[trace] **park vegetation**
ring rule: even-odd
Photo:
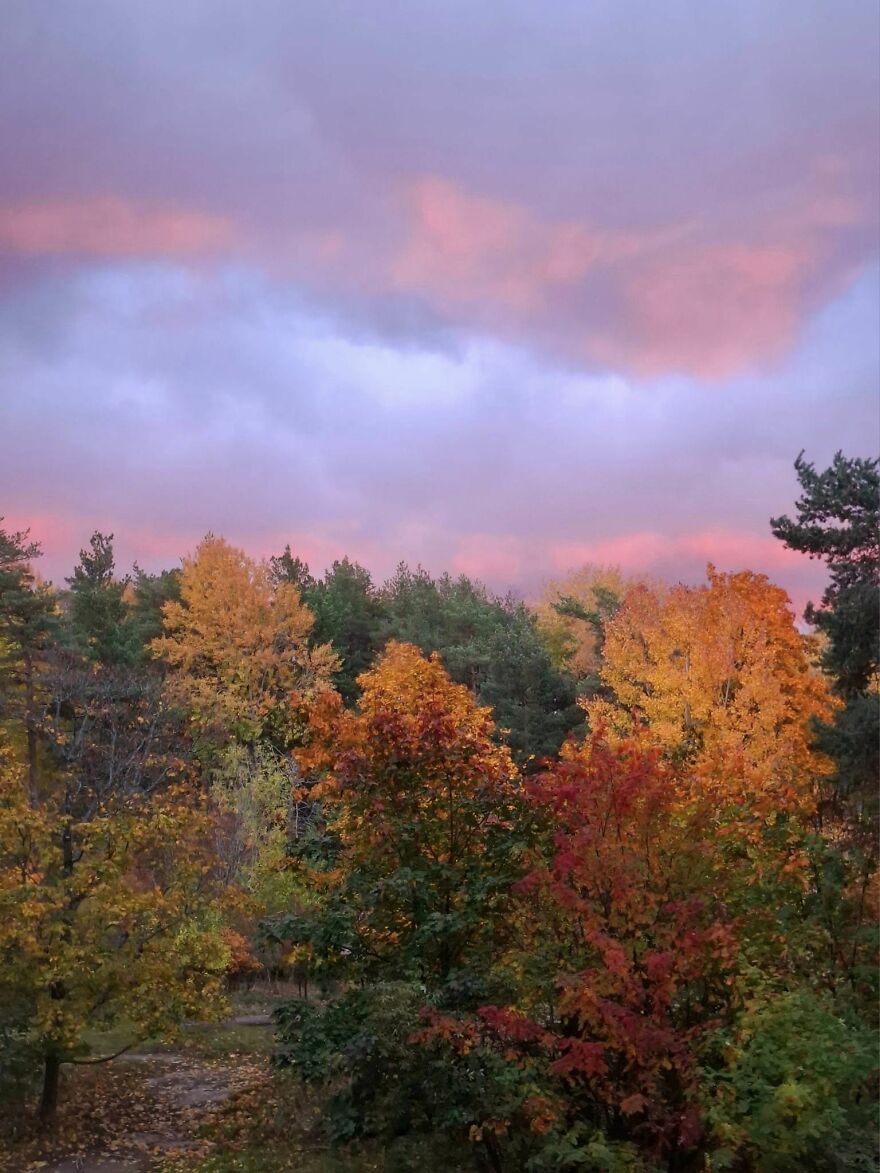
[[[212,534],[174,571],[118,573],[111,535],[95,533],[62,589],[39,579],[39,548],[26,533],[0,529],[0,1098],[51,1121],[73,1065],[108,1061],[125,1048],[222,1015],[229,986],[258,972],[295,975],[301,993],[275,1010],[277,1081],[303,1081],[319,1097],[325,1132],[340,1147],[377,1143],[392,1169],[516,1171],[865,1170],[876,1169],[880,541],[877,462],[838,456],[825,472],[798,458],[801,495],[794,517],[773,518],[772,532],[789,547],[828,564],[829,586],[800,627],[784,592],[758,573],[708,570],[702,585],[670,585],[590,566],[548,585],[534,607],[470,581],[401,566],[384,585],[347,558],[316,578],[291,549],[261,563]],[[94,1044],[108,1030],[120,1043],[108,1054]]]

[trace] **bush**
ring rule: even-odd
[[[0,1101],[7,1110],[0,1114],[0,1133],[11,1140],[17,1133],[17,1128],[23,1117],[21,1113],[12,1110],[13,1106],[19,1104],[36,1091],[41,1070],[41,1056],[34,1040],[17,1015],[8,1008],[0,1007]]]
[[[712,1169],[740,1168],[743,1160],[764,1173],[876,1169],[876,1095],[868,1085],[876,1069],[876,1040],[866,1026],[838,1016],[830,1002],[804,990],[768,997],[745,1014],[732,1035],[719,1039],[728,1060],[724,1071],[707,1074],[707,1113],[717,1147],[712,1156]]]
[[[477,1168],[492,1173],[515,1168],[540,1173],[566,1169],[612,1173],[630,1173],[645,1168],[631,1146],[611,1143],[583,1121],[572,1127],[557,1110],[541,1064],[515,1061],[490,1031],[482,1030],[475,1018],[457,1019],[425,1008],[426,994],[420,985],[395,982],[349,992],[324,1008],[296,999],[275,1011],[279,1046],[275,1062],[298,1072],[305,1081],[326,1087],[324,1122],[329,1135],[337,1144],[375,1137],[383,1142],[388,1171],[441,1168],[450,1172]]]

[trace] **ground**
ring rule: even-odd
[[[66,1068],[57,1125],[51,1134],[24,1136],[11,1152],[0,1153],[1,1173],[202,1173],[363,1173],[383,1167],[375,1156],[351,1154],[340,1157],[329,1152],[317,1126],[317,1110],[305,1090],[271,1070],[272,1031],[269,1014],[279,994],[266,990],[234,998],[231,1017],[218,1025],[191,1025],[174,1044],[147,1044],[105,1064]]]

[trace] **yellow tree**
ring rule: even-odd
[[[810,639],[797,631],[786,593],[763,577],[747,571],[725,575],[708,566],[708,584],[697,588],[678,586],[662,596],[643,584],[629,591],[619,612],[606,624],[602,681],[614,698],[584,703],[593,727],[603,723],[624,733],[631,725],[633,715],[649,724],[653,736],[670,752],[685,755],[701,766],[706,778],[740,761],[755,790],[772,788],[781,801],[800,802],[816,778],[828,772],[829,762],[812,748],[811,718],[828,720],[835,706],[826,679],[815,669]]]
[[[275,583],[268,564],[254,561],[222,539],[209,534],[183,566],[180,582],[180,601],[170,601],[163,606],[165,634],[152,642],[151,649],[172,667],[170,695],[189,709],[195,730],[223,743],[230,737],[250,744],[268,733],[285,742],[292,733],[291,709],[286,700],[293,691],[303,694],[326,687],[338,663],[328,644],[310,649],[308,639],[314,621],[292,583]]]
[[[36,807],[27,801],[26,771],[6,746],[0,746],[0,1008],[29,1054],[35,1054],[43,1069],[41,1116],[51,1117],[57,1102],[62,1064],[103,1061],[107,1056],[91,1057],[88,1036],[96,1030],[122,1028],[128,1036],[127,1046],[170,1030],[185,1017],[211,1018],[222,1006],[222,980],[228,952],[221,939],[220,894],[212,880],[209,825],[201,811],[182,794],[134,796],[104,804],[96,814],[76,815],[62,797],[45,799]]]
[[[540,633],[556,667],[565,671],[586,686],[596,681],[602,661],[603,623],[613,615],[630,587],[636,580],[626,578],[618,567],[592,565],[588,564],[560,579],[547,581],[536,609]]]

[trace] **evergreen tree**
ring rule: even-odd
[[[290,545],[286,544],[283,554],[269,558],[270,573],[274,585],[278,586],[285,583],[297,587],[306,602],[315,588],[316,581],[311,574],[307,563],[292,554]]]
[[[581,723],[571,678],[554,667],[528,608],[512,597],[500,598],[489,593],[484,586],[463,576],[454,579],[447,574],[435,580],[421,566],[413,572],[403,563],[381,592],[389,638],[415,644],[425,655],[437,651],[453,681],[469,686],[479,703],[492,706],[497,726],[508,731],[509,743],[519,764],[557,752],[567,732]]]
[[[29,540],[29,531],[8,532],[0,526],[0,671],[0,718],[20,720],[24,727],[27,749],[27,773],[30,802],[36,802],[39,731],[43,687],[42,681],[48,647],[57,630],[57,611],[54,594],[47,586],[36,582],[30,563],[42,553],[39,544]]]
[[[89,548],[80,551],[80,560],[71,577],[66,580],[69,586],[69,617],[73,647],[91,661],[107,665],[130,664],[137,656],[137,640],[130,624],[125,595],[130,582],[129,576],[116,579],[112,534],[105,535],[96,530],[90,540]]]
[[[820,473],[800,454],[794,464],[803,493],[796,503],[797,519],[782,516],[771,520],[772,532],[790,548],[827,562],[830,579],[819,607],[809,604],[804,617],[828,636],[824,665],[835,678],[842,696],[862,693],[877,672],[880,649],[880,468],[876,459],[845,458],[839,451],[828,469]]]
[[[351,705],[358,695],[357,678],[370,667],[384,644],[382,637],[383,612],[381,603],[368,570],[347,558],[334,562],[321,581],[315,583],[305,599],[315,616],[313,643],[330,643],[341,659],[341,666],[334,675],[334,682],[346,704]]]
[[[149,658],[149,644],[163,633],[163,606],[169,602],[178,602],[180,598],[180,569],[164,570],[156,574],[148,574],[135,563],[133,577],[133,596],[128,620],[135,645],[141,658]]]
[[[878,686],[878,655],[880,651],[880,462],[876,459],[847,458],[837,451],[830,467],[819,473],[801,452],[794,464],[803,493],[796,503],[796,519],[783,516],[771,519],[772,532],[790,548],[826,561],[830,579],[819,606],[808,605],[804,617],[828,637],[822,660],[844,702],[833,724],[819,729],[822,746],[836,758],[838,795],[854,797],[856,808],[865,815],[876,812],[876,788],[880,762],[880,690]]]

